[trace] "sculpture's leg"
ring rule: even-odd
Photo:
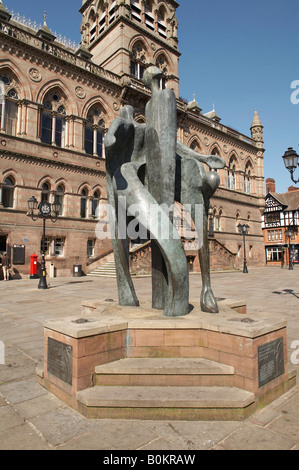
[[[201,303],[201,307],[202,311],[210,313],[218,313],[219,311],[217,303],[211,287],[210,268],[210,254],[208,236],[208,222],[209,200],[205,201],[203,215],[203,235],[202,246],[199,250],[199,257],[201,269],[202,281]]]
[[[210,172],[205,175],[203,179],[202,190],[204,197],[203,220],[203,235],[202,246],[199,251],[199,255],[202,277],[201,307],[203,312],[214,313],[218,313],[219,311],[216,299],[211,288],[210,267],[210,254],[208,236],[208,224],[210,201],[211,196],[213,195],[219,185],[219,176],[214,172]]]
[[[107,182],[108,202],[111,210],[110,219],[112,222],[112,228],[114,231],[114,235],[112,238],[112,242],[114,253],[118,289],[119,303],[122,306],[139,306],[139,302],[134,287],[130,273],[129,266],[129,245],[127,236],[120,240],[118,226],[119,222],[118,217],[117,202],[115,198],[110,175],[107,175]]]
[[[211,287],[210,270],[210,258],[208,236],[208,214],[210,198],[214,193],[219,185],[220,181],[218,174],[214,172],[205,173],[200,163],[193,158],[185,158],[181,159],[177,158],[177,196],[182,204],[187,207],[191,204],[191,217],[195,223],[198,236],[198,241],[202,243],[198,253],[201,267],[202,282],[201,305],[202,311],[212,313],[218,313],[218,306]],[[202,217],[198,217],[199,208],[201,208]]]
[[[172,236],[174,230],[173,225],[168,215],[162,210],[159,211],[159,206],[156,201],[147,190],[140,181],[138,177],[138,165],[128,163],[123,165],[119,171],[126,182],[126,189],[119,190],[118,194],[126,197],[126,201],[129,215],[136,216],[136,214],[130,213],[130,207],[138,205],[138,222],[150,232],[151,236],[155,241],[164,260],[167,274],[167,288],[165,294],[164,316],[173,317],[187,315],[189,312],[189,281],[186,256],[180,239]],[[160,212],[160,224],[157,224],[156,213]],[[160,234],[170,233],[170,237],[164,237]],[[115,177],[116,181],[120,177],[116,173]]]

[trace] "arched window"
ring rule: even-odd
[[[151,0],[147,0],[145,3],[145,23],[147,27],[153,30],[155,30],[155,19],[152,10],[152,5]]]
[[[146,66],[146,52],[144,44],[140,41],[139,42],[135,44],[132,50],[131,55],[131,59],[130,72],[133,77],[142,80],[143,76]]]
[[[142,12],[139,0],[131,0],[131,14],[133,18],[140,22],[142,21]]]
[[[87,116],[87,122],[85,125],[85,150],[87,154],[105,158],[104,157],[104,141],[105,125],[104,121],[102,117],[103,113],[99,107],[95,106],[89,112]]]
[[[88,193],[86,189],[82,189],[81,194],[81,200],[80,213],[80,217],[83,218],[87,218],[87,201]]]
[[[13,177],[12,176],[8,176],[4,181],[4,185],[2,193],[2,203],[4,208],[13,208],[14,206],[14,191],[15,181]]]
[[[49,202],[50,198],[50,189],[51,191],[50,183],[46,182],[42,184],[41,201],[41,202],[45,201]]]
[[[235,160],[233,159],[231,159],[229,164],[228,173],[228,188],[232,190],[235,190],[236,188],[236,167]]]
[[[166,86],[168,71],[168,64],[166,58],[164,54],[162,54],[157,58],[156,62],[156,66],[161,70],[163,74],[161,79],[160,82],[160,88],[165,90]]]
[[[194,139],[190,145],[190,149],[191,149],[199,153],[200,151],[200,146],[197,140],[195,138],[195,141]]]
[[[60,209],[59,214],[61,217],[64,213],[64,197],[65,189],[64,185],[60,184],[57,188],[56,193],[56,197],[55,195],[56,201],[60,203]]]
[[[165,9],[162,5],[158,11],[157,15],[158,27],[158,33],[164,38],[168,37],[167,36],[167,30],[165,20]]]
[[[43,108],[41,116],[41,141],[46,144],[53,145],[64,148],[65,146],[65,138],[66,124],[65,117],[66,115],[65,100],[62,95],[58,92],[48,93],[43,103]]]
[[[99,191],[95,191],[95,192],[92,199],[92,208],[91,213],[92,217],[97,218],[99,217],[99,211],[100,195]]]
[[[0,125],[1,131],[13,136],[17,135],[18,109],[18,101],[19,97],[17,92],[15,88],[15,80],[7,74],[0,74]]]
[[[98,7],[99,15],[99,34],[101,34],[104,30],[106,27],[106,9],[103,1],[101,0],[99,3]]]
[[[250,194],[252,189],[251,186],[251,180],[252,172],[252,168],[250,163],[249,162],[246,166],[245,170],[244,181],[244,191],[248,194]]]
[[[96,22],[96,16],[93,10],[92,11],[89,18],[89,42],[91,43],[95,40],[96,36],[97,23]]]

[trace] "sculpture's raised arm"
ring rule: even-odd
[[[216,155],[202,155],[191,149],[182,143],[178,141],[177,144],[177,153],[180,157],[184,158],[188,158],[192,157],[196,159],[196,160],[206,164],[209,168],[213,170],[217,169],[221,169],[225,167],[225,163],[223,159],[220,157]]]

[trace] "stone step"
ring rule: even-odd
[[[95,368],[96,378],[96,384],[108,386],[110,385],[145,386],[174,386],[178,385],[185,386],[207,386],[216,385],[229,386],[233,385],[234,375],[234,368],[230,366],[222,364],[202,358],[126,358],[114,362],[101,365]]]
[[[97,268],[88,274],[88,276],[105,277],[109,277],[116,278],[116,271],[115,264],[115,260],[111,260],[104,265]]]
[[[77,399],[80,404],[80,410],[86,417],[101,419],[105,418],[116,419],[144,419],[191,420],[241,420],[246,418],[251,414],[254,407],[255,397],[253,393],[233,387],[170,387],[152,386],[146,387],[110,386],[97,386],[77,392]]]

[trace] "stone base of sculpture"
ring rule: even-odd
[[[84,302],[81,314],[76,317],[46,321],[45,326],[45,353],[44,366],[38,373],[39,383],[76,410],[90,418],[200,420],[242,420],[283,394],[296,384],[296,375],[290,372],[287,357],[286,323],[283,319],[264,315],[246,315],[246,302],[219,301],[219,315],[203,313],[199,305],[193,305],[189,315],[177,318],[166,318],[158,311],[145,304],[138,307],[121,307],[115,303],[97,301]]]

